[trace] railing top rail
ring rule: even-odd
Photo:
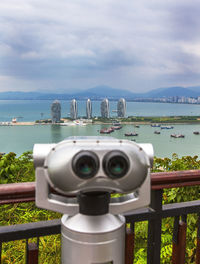
[[[186,170],[184,171],[178,171],[164,172],[152,173],[151,176],[151,188],[155,190],[157,189],[174,188],[180,187],[191,186],[200,185],[200,170]]]
[[[151,186],[152,190],[156,190],[168,188],[175,188],[180,187],[200,185],[200,170],[188,170],[184,171],[179,171],[165,172],[151,173]],[[34,201],[35,199],[35,182],[21,182],[23,183],[1,184],[0,185],[0,204],[14,203],[21,202],[25,202]]]

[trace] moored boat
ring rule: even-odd
[[[126,136],[138,136],[138,133],[132,132],[128,133],[123,134]]]
[[[162,132],[158,131],[154,131],[154,134],[160,134]]]
[[[161,126],[161,129],[173,129],[175,127],[171,126]]]
[[[174,138],[184,138],[186,136],[182,134],[171,134],[170,136]]]
[[[151,124],[151,127],[160,127],[160,124]]]
[[[104,128],[100,130],[100,133],[103,134],[109,134],[115,131],[114,130],[112,127],[108,127],[110,128]]]
[[[123,127],[121,126],[112,126],[111,128],[115,130],[119,130]]]
[[[194,131],[193,134],[195,135],[199,135],[200,133],[199,131]]]

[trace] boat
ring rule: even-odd
[[[173,129],[175,127],[171,126],[161,126],[161,129]]]
[[[111,132],[107,129],[101,129],[100,132],[102,134],[110,134]]]
[[[70,124],[66,122],[58,124],[61,126],[68,126]]]
[[[66,122],[62,123],[59,123],[60,126],[75,126],[77,125],[73,122]]]
[[[110,128],[104,128],[100,130],[100,133],[103,134],[109,134],[115,131],[114,130],[112,127],[108,127]]]
[[[115,130],[119,130],[123,127],[121,126],[117,125],[119,126],[112,126],[111,128]]]
[[[186,136],[182,134],[171,134],[170,136],[174,138],[184,138]]]
[[[137,128],[141,127],[139,125],[135,125],[136,129]]]
[[[112,125],[115,126],[120,126],[121,124],[121,123],[117,121],[113,121]]]
[[[154,134],[160,134],[162,132],[158,131],[154,131]]]
[[[200,133],[199,131],[194,131],[193,134],[195,135],[199,135]]]
[[[132,132],[128,133],[123,134],[126,136],[138,136],[138,133]]]
[[[151,127],[160,127],[160,124],[151,124]]]
[[[86,126],[86,124],[81,120],[75,120],[72,122],[76,125],[82,126]]]
[[[0,122],[0,126],[11,126],[13,124],[10,122]]]

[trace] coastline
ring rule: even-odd
[[[61,123],[57,123],[53,124],[50,119],[43,120],[31,121],[17,122],[19,121],[11,122],[0,122],[0,126],[24,126],[45,125],[56,125],[60,126],[81,125],[110,125],[112,126],[115,122],[115,124],[126,125],[148,125],[157,124],[161,125],[188,124],[200,124],[200,117],[198,116],[180,116],[150,117],[142,117],[137,116],[139,117],[118,118],[102,119],[104,118],[82,119],[82,118],[75,120],[71,120],[63,118],[61,119]]]
[[[139,122],[122,122],[119,124],[124,125],[150,125],[154,124],[165,125],[173,125],[177,124],[178,125],[196,125],[200,124],[200,122],[158,122],[154,123],[146,121],[141,122],[137,121]],[[0,126],[33,126],[37,125],[37,126],[41,125],[44,126],[48,125],[65,126],[71,126],[71,124],[61,125],[64,123],[59,124],[45,123],[25,122],[16,122],[18,123],[8,124],[0,124]],[[111,122],[94,122],[92,123],[84,123],[84,125],[108,125],[112,126],[114,124]]]

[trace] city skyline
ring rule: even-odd
[[[83,7],[81,0],[73,1],[64,1],[54,2],[33,0],[0,1],[0,91],[37,91],[50,92],[55,91],[68,93],[74,91],[83,90],[104,83],[109,86],[134,92],[146,92],[154,88],[161,88],[171,86],[194,86],[200,84],[200,40],[199,33],[200,19],[199,15],[200,5],[199,0],[189,1],[185,0],[179,1],[170,0],[166,2],[142,0],[138,2],[131,2],[127,0],[104,0],[100,2],[95,2],[91,0],[86,0]]]

